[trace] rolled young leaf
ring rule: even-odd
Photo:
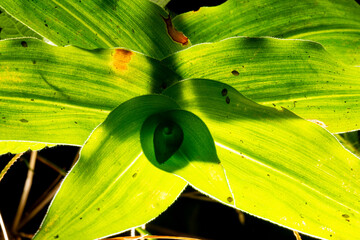
[[[223,167],[217,156],[214,142],[205,124],[196,116],[189,112],[181,110],[172,110],[150,116],[143,124],[141,132],[141,144],[145,155],[153,165],[163,170],[177,175],[189,182],[193,187],[215,199],[229,205],[234,205],[234,199]]]
[[[1,81],[0,96],[0,139],[14,141],[35,141],[45,143],[53,143],[77,145],[82,145],[94,128],[104,120],[110,111],[123,102],[139,95],[159,92],[170,83],[178,80],[178,76],[164,66],[158,61],[143,55],[143,54],[120,48],[107,50],[101,49],[90,51],[74,47],[55,47],[34,39],[25,39],[0,41],[0,77]],[[0,154],[7,152],[12,149],[0,149]]]
[[[262,106],[244,97],[232,87],[223,83],[207,80],[194,79],[182,81],[165,90],[165,94],[175,99],[181,108],[196,114],[208,127],[217,147],[217,154],[226,171],[234,195],[237,208],[285,227],[299,231],[305,234],[327,239],[360,239],[358,232],[360,225],[360,160],[340,145],[334,136],[318,125],[302,119],[285,109],[279,109]]]
[[[230,37],[239,36],[257,37],[264,36],[292,39],[305,39],[315,41],[321,43],[325,48],[339,60],[352,65],[360,65],[360,6],[353,0],[324,0],[295,2],[291,1],[267,0],[253,0],[249,1],[227,0],[225,3],[219,6],[208,8],[204,7],[195,12],[190,12],[180,15],[174,19],[174,25],[188,37],[190,38],[193,44],[217,41]]]
[[[147,160],[142,151],[140,140],[140,130],[144,121],[153,114],[178,108],[177,104],[172,100],[164,96],[149,95],[135,98],[122,104],[109,114],[105,121],[94,130],[81,151],[80,158],[66,178],[51,204],[50,208],[40,229],[33,239],[95,239],[118,233],[143,224],[155,218],[171,204],[183,190],[187,183],[178,177],[156,168]]]
[[[350,67],[340,62],[323,49],[321,45],[310,41],[294,40],[282,40],[271,38],[258,38],[236,37],[213,43],[200,44],[174,54],[163,60],[163,63],[173,70],[183,78],[206,78],[220,81],[232,86],[247,97],[258,103],[269,106],[285,107],[303,118],[323,122],[331,132],[345,132],[360,129],[359,121],[360,115],[360,68]]]

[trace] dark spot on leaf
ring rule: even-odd
[[[59,237],[59,235],[54,236],[55,239],[58,239]]]
[[[31,99],[31,101],[34,101],[34,99]]]
[[[239,76],[239,72],[235,70],[234,69],[231,73],[235,76]]]
[[[230,103],[230,99],[227,95],[226,99],[226,103],[229,104]]]
[[[267,174],[268,177],[270,177],[270,174]]]
[[[24,123],[28,123],[28,120],[24,119],[20,119],[20,121]]]
[[[346,214],[342,214],[342,217],[347,218],[351,217],[350,216]]]
[[[48,24],[45,24],[46,27],[48,27]]]
[[[276,107],[276,104],[273,103],[272,105],[275,107]]]
[[[2,29],[1,27],[0,29],[0,33],[1,33]]]
[[[100,211],[100,208],[95,209],[98,211]]]
[[[2,117],[2,119],[6,119],[6,117]]]
[[[76,121],[73,123],[78,124]]]
[[[232,201],[233,203],[233,198],[232,197],[228,197],[227,200],[227,201],[231,203]]]
[[[132,178],[135,178],[137,175],[137,173],[134,173],[132,176]]]
[[[305,202],[305,206],[306,205],[309,203]]]
[[[32,63],[35,64],[36,64],[36,60],[33,60]]]
[[[82,220],[82,217],[80,217],[80,220]]]
[[[226,96],[228,92],[229,91],[225,88],[224,88],[221,93],[223,95],[221,96]]]
[[[27,42],[26,41],[22,41],[21,44],[22,46],[26,48],[27,46],[28,48]]]

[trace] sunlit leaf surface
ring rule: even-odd
[[[0,40],[3,39],[13,38],[22,37],[34,37],[39,39],[43,38],[23,24],[18,21],[5,12],[4,10],[0,9]]]
[[[177,80],[177,76],[161,65],[158,61],[136,52],[121,49],[97,50],[89,51],[74,47],[54,47],[34,39],[20,39],[0,41],[0,77],[1,81],[0,96],[0,140],[34,141],[48,143],[53,143],[77,145],[82,145],[94,128],[104,120],[110,111],[126,100],[140,95],[159,92],[173,81]],[[5,149],[2,153],[9,151]]]
[[[147,0],[134,0],[130,1],[126,0],[108,1],[101,0],[83,1],[64,0],[60,1],[56,0],[41,0],[37,1],[17,0],[2,0],[0,4],[6,11],[54,43],[60,46],[73,45],[88,49],[119,47],[125,47],[145,54],[157,58],[162,58],[173,52],[182,49],[182,45],[173,41],[169,36],[166,29],[166,25],[162,18],[167,15],[164,9],[154,3]]]
[[[178,108],[177,104],[169,98],[162,96],[145,96],[136,98],[121,105],[112,112],[104,122],[90,136],[81,152],[79,161],[67,176],[55,198],[39,231],[34,239],[94,239],[125,231],[132,227],[141,225],[155,218],[169,206],[178,196],[186,185],[185,181],[174,175],[170,174],[155,167],[148,161],[142,151],[140,140],[140,132],[142,124],[151,114]]]
[[[353,0],[328,0],[306,1],[253,0],[249,1],[229,0],[220,6],[208,8],[204,7],[198,11],[186,13],[175,18],[174,21],[175,26],[185,33],[191,40],[193,44],[216,41],[235,36],[247,36],[251,37],[268,36],[292,39],[305,39],[320,42],[330,53],[334,55],[340,60],[352,65],[360,65],[360,6]]]
[[[210,130],[217,147],[217,154],[226,171],[235,199],[236,207],[242,210],[286,227],[311,235],[328,239],[360,239],[358,232],[360,228],[360,160],[341,146],[334,136],[318,125],[304,120],[287,110],[267,107],[259,105],[245,98],[234,89],[226,84],[213,81],[196,79],[183,81],[166,90],[165,94],[176,100],[180,107],[192,112],[201,118]]]
[[[174,54],[163,60],[164,64],[181,76],[182,79],[191,78],[207,78],[223,82],[230,85],[249,98],[261,104],[269,106],[284,107],[309,120],[316,120],[332,132],[343,132],[359,129],[360,109],[360,68],[344,65],[326,51],[318,44],[310,41],[292,40],[282,40],[271,38],[258,38],[236,37],[214,43],[200,44]]]

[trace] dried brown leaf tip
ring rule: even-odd
[[[113,54],[113,66],[118,70],[127,70],[127,65],[131,60],[132,55],[134,54],[133,52],[125,49],[115,49],[115,51]]]
[[[167,18],[161,16],[164,21],[166,25],[167,31],[169,35],[172,39],[174,41],[182,44],[183,45],[187,45],[188,43],[189,42],[187,37],[181,32],[177,30],[176,29],[173,24],[171,18],[169,14]]]

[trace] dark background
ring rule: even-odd
[[[196,237],[206,239],[218,240],[231,239],[259,239],[296,240],[293,232],[279,226],[244,213],[240,213],[234,209],[212,201],[204,196],[204,199],[197,199],[181,196],[169,209],[147,225],[147,230],[154,234]],[[0,209],[8,230],[10,230],[15,216],[22,192],[28,169],[29,153],[27,153],[13,165],[0,183]],[[59,176],[60,174],[41,162],[37,161],[34,173],[33,183],[23,217],[25,216],[36,206],[36,202],[39,198]],[[47,159],[66,171],[69,170],[80,148],[68,146],[57,146],[57,147],[45,149],[39,152],[39,155]],[[170,10],[176,13],[180,13],[193,10],[197,10],[202,6],[212,6],[226,2],[223,0],[173,0],[167,6]],[[30,221],[18,231],[25,233],[34,234],[38,228],[46,212],[47,206],[39,212],[39,214]],[[13,155],[7,155],[0,156],[0,169],[3,169]],[[196,191],[189,186],[184,193],[192,193]],[[302,235],[302,240],[309,240],[314,238],[307,237]],[[243,219],[239,220],[242,215]],[[356,0],[359,4],[360,0]],[[2,236],[0,232],[0,240]]]

